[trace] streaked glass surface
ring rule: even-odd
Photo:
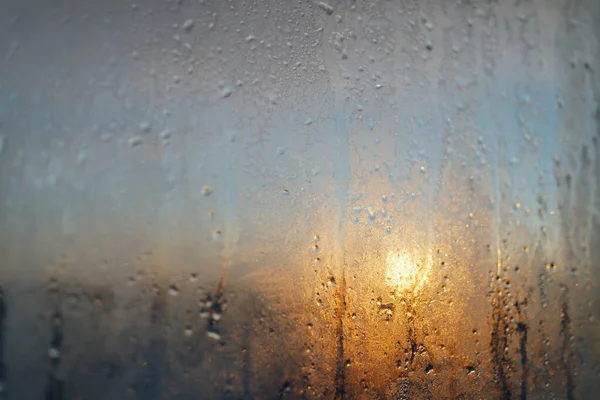
[[[379,0],[334,1],[142,0],[135,3],[112,0],[0,0],[0,399],[126,399],[596,399],[600,390],[600,160],[600,3],[596,0],[503,1]]]

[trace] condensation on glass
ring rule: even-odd
[[[422,399],[594,399],[600,390],[600,163],[600,4],[597,0],[551,1],[317,1],[199,0],[147,1],[3,0],[0,9],[0,399],[269,399],[273,398]]]

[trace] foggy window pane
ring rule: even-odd
[[[596,0],[503,1],[381,0],[276,1],[268,0],[103,0],[1,0],[0,17],[0,400],[247,399],[596,399],[600,390],[600,263],[600,3]]]

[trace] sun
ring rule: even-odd
[[[386,281],[394,290],[402,293],[415,295],[421,290],[426,279],[429,271],[430,264],[429,260],[425,265],[418,263],[409,256],[407,252],[399,251],[389,251],[386,261]]]

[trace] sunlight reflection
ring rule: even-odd
[[[408,294],[417,295],[422,289],[427,279],[431,264],[431,255],[429,254],[427,258],[427,262],[423,264],[416,262],[406,251],[389,251],[386,262],[386,282],[396,291],[403,294]]]

